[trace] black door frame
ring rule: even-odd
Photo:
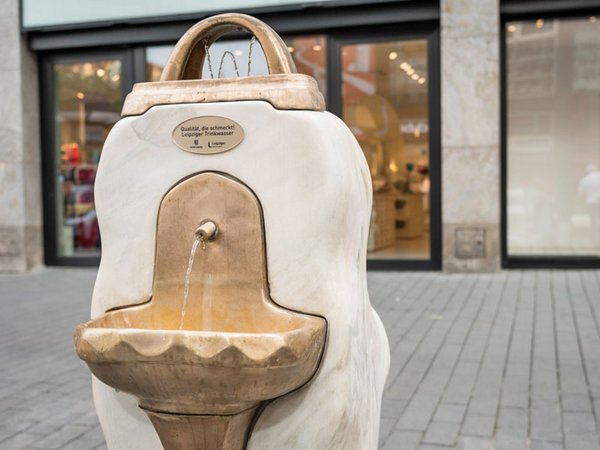
[[[555,269],[571,269],[600,268],[600,257],[589,256],[541,255],[530,255],[516,256],[508,254],[508,222],[507,211],[508,201],[507,197],[508,179],[508,95],[506,26],[508,22],[541,19],[546,20],[583,17],[595,15],[600,17],[600,0],[503,0],[501,7],[500,46],[501,119],[501,249],[502,267],[510,269],[544,268]]]
[[[134,55],[132,50],[111,49],[107,50],[74,51],[45,53],[39,57],[40,75],[40,93],[42,166],[44,253],[45,265],[59,265],[98,266],[100,258],[95,256],[59,256],[58,251],[57,224],[59,219],[57,215],[56,202],[57,176],[58,172],[56,153],[59,142],[56,125],[56,109],[54,65],[91,61],[117,59],[121,60],[121,82],[123,99],[133,86],[134,70]]]
[[[428,53],[427,58],[429,133],[429,173],[431,185],[430,190],[430,258],[425,260],[409,259],[376,259],[368,260],[367,265],[369,270],[440,270],[442,265],[441,180],[441,116],[440,93],[440,46],[439,27],[436,21],[416,24],[404,24],[391,27],[364,28],[330,33],[328,37],[328,110],[341,118],[342,114],[342,89],[341,50],[344,45],[410,40],[426,40]]]

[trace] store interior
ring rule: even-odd
[[[373,183],[373,207],[368,245],[369,259],[402,259],[415,260],[430,259],[429,220],[429,145],[427,69],[427,44],[422,40],[364,43],[344,46],[342,50],[342,80],[343,118],[354,134],[364,151],[370,170]]]

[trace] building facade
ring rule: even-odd
[[[102,244],[94,209],[93,184],[104,138],[119,117],[122,101],[135,82],[156,81],[174,43],[196,21],[221,11],[247,12],[267,22],[284,38],[300,72],[314,76],[326,99],[328,111],[344,119],[363,148],[373,178],[374,198],[369,243],[370,269],[444,270],[450,272],[492,272],[509,267],[600,267],[600,21],[600,0],[387,0],[371,1],[337,0],[299,3],[289,0],[219,1],[219,11],[196,10],[194,3],[140,2],[63,2],[57,7],[39,0],[3,0],[1,48],[6,49],[0,68],[0,91],[3,95],[0,146],[0,271],[22,271],[39,264],[97,265]],[[266,74],[267,68],[259,45],[241,33],[212,45],[203,78]]]

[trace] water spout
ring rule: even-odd
[[[218,232],[218,227],[216,223],[210,220],[204,220],[200,225],[195,232],[196,238],[205,241],[210,241],[214,240],[217,236]]]

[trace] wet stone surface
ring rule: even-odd
[[[382,409],[380,448],[388,450],[490,450],[561,449],[565,450],[600,449],[598,434],[600,411],[600,271],[512,271],[491,275],[450,275],[435,273],[369,273],[369,286],[372,302],[386,326],[392,351],[392,362]],[[88,318],[95,269],[68,269],[48,268],[24,275],[0,275],[0,450],[105,449],[103,438],[93,407],[89,371],[74,353],[71,336],[74,327]]]

